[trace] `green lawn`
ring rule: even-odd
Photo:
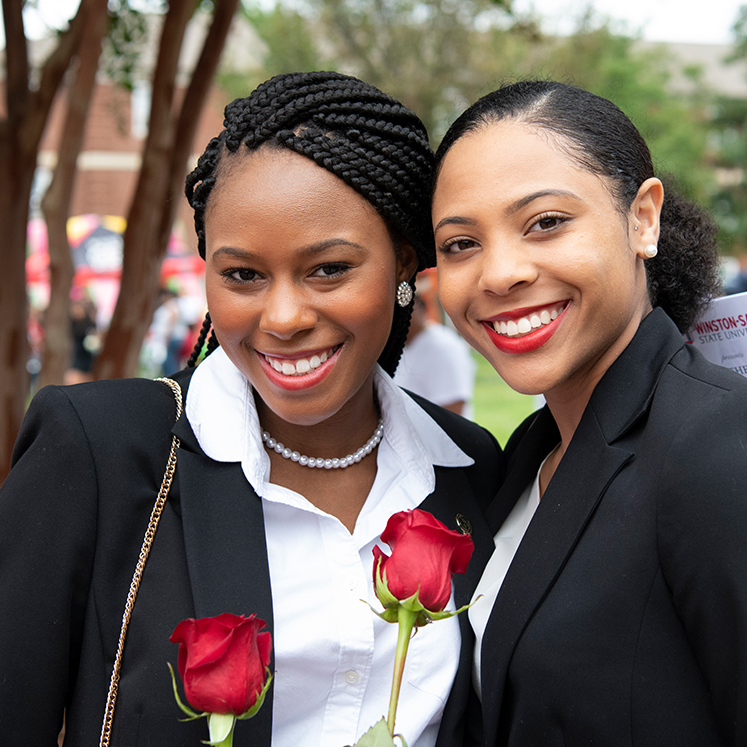
[[[533,396],[520,394],[511,389],[498,375],[492,367],[480,354],[472,352],[478,364],[473,404],[474,404],[474,420],[493,433],[501,445],[505,446],[509,436],[525,417],[536,409]]]

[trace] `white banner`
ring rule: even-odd
[[[687,342],[693,344],[711,362],[730,368],[747,378],[747,292],[713,299],[690,330],[684,336]]]

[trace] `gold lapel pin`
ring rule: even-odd
[[[455,518],[456,518],[456,523],[459,529],[463,534],[468,535],[472,535],[472,527],[470,522],[465,516],[461,514],[457,514]]]

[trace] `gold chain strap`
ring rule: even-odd
[[[172,439],[171,449],[167,465],[156,501],[152,511],[128,594],[123,615],[116,656],[110,682],[99,747],[108,747],[110,739],[126,634],[137,595],[145,565],[172,482],[176,465],[176,457],[179,440],[175,435]],[[175,381],[167,378],[156,379],[171,388],[176,400],[176,420],[182,415],[182,398],[181,389]]]

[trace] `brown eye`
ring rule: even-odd
[[[447,253],[457,253],[466,251],[477,246],[477,244],[474,240],[466,238],[457,238],[447,242],[442,246],[441,251]]]
[[[537,231],[541,232],[550,231],[556,229],[566,222],[567,218],[565,216],[557,215],[546,215],[538,217],[530,227],[529,231]]]
[[[257,279],[257,274],[254,270],[247,268],[236,268],[228,270],[222,274],[226,281],[238,284],[242,284],[250,282]]]
[[[314,273],[314,276],[326,278],[333,278],[341,276],[349,269],[348,265],[341,263],[327,263],[318,268]]]
[[[555,227],[560,224],[560,219],[554,216],[541,219],[538,223],[539,227],[543,230],[547,230]]]

